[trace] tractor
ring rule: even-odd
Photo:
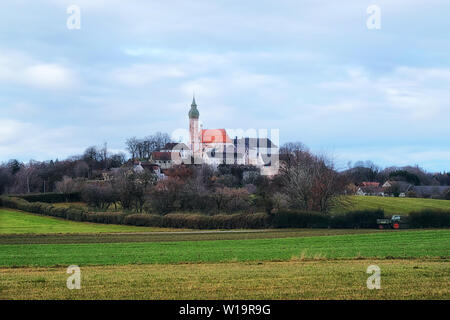
[[[379,229],[403,229],[408,227],[406,221],[405,217],[403,217],[399,215],[394,215],[390,218],[392,219],[385,218],[387,219],[377,219],[377,224]]]

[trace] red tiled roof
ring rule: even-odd
[[[155,160],[171,160],[171,152],[153,152],[152,155],[152,159]]]
[[[376,182],[362,182],[361,186],[366,187],[379,187],[380,183]]]
[[[203,129],[201,132],[201,139],[202,143],[230,143],[232,142],[230,138],[228,136],[225,129]]]
[[[186,150],[188,149],[187,145],[183,143],[179,143],[175,142],[176,143],[168,143],[164,146],[163,150]]]

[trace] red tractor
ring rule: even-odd
[[[408,227],[405,221],[405,218],[403,218],[399,215],[394,215],[389,219],[377,219],[377,224],[379,229],[403,229]]]

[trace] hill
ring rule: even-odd
[[[341,213],[356,210],[362,210],[383,209],[387,215],[398,214],[408,214],[413,211],[418,211],[424,209],[431,209],[450,210],[450,200],[427,199],[417,198],[402,198],[388,197],[366,196],[346,196],[340,198],[332,211],[334,213]]]
[[[82,222],[78,222],[51,217],[38,215],[10,209],[4,209],[0,208],[0,234],[43,234],[66,233],[103,233],[126,232],[138,232],[161,231],[182,231],[182,229],[174,229],[147,227],[141,227],[121,225],[101,224]]]

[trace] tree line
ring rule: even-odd
[[[329,212],[335,197],[345,193],[349,184],[359,184],[366,181],[383,183],[387,180],[406,181],[415,185],[450,185],[450,173],[429,174],[418,167],[388,168],[382,169],[369,161],[349,165],[349,169],[341,172],[336,170],[332,161],[326,157],[314,154],[301,143],[286,143],[280,149],[280,169],[277,175],[269,178],[261,175],[257,167],[238,165],[221,165],[217,168],[205,165],[176,166],[166,171],[167,178],[162,180],[149,171],[137,172],[133,170],[133,159],[148,159],[152,152],[162,149],[170,140],[169,134],[158,132],[143,138],[131,138],[126,140],[126,147],[132,158],[121,152],[117,153],[110,152],[106,145],[88,147],[83,153],[64,160],[53,160],[40,162],[31,160],[27,163],[11,160],[0,165],[0,193],[17,194],[44,192],[56,192],[66,194],[76,192],[81,194],[85,202],[97,210],[108,210],[112,208],[133,212],[157,212],[163,214],[176,211],[193,211],[214,214],[222,212],[249,212],[264,211],[268,213],[284,209],[296,209],[323,212]],[[110,172],[111,179],[102,179],[105,170]]]
[[[418,166],[388,167],[383,169],[376,165],[370,161],[359,161],[354,164],[349,163],[349,168],[341,173],[347,178],[349,182],[359,185],[363,182],[378,182],[382,184],[388,180],[395,181],[402,181],[407,182],[413,185],[422,186],[450,186],[450,172],[432,173],[427,172]]]
[[[298,143],[291,143],[283,146],[280,156],[283,160],[281,165],[279,174],[273,177],[268,177],[260,174],[259,168],[249,165],[220,165],[216,168],[206,165],[177,165],[165,171],[167,178],[160,180],[154,173],[136,171],[131,167],[125,167],[115,171],[111,179],[96,182],[82,181],[78,179],[66,178],[57,187],[62,192],[80,192],[84,201],[91,207],[103,212],[111,208],[140,213],[145,212],[164,214],[172,212],[201,212],[207,214],[251,212],[263,211],[269,214],[284,209],[296,209],[312,211],[329,212],[333,197],[343,193],[346,183],[345,179],[334,169],[332,162],[323,157],[314,155],[302,145]]]
[[[132,159],[149,159],[153,151],[161,150],[167,143],[172,142],[171,137],[166,133],[158,132],[154,134],[143,138],[132,137],[126,140],[126,146],[127,150],[130,154]]]
[[[100,147],[94,146],[88,147],[83,154],[69,157],[68,159],[62,160],[37,161],[31,160],[26,163],[21,162],[15,159],[10,160],[6,163],[0,164],[0,194],[6,193],[11,194],[18,194],[42,192],[52,192],[57,191],[57,183],[62,181],[64,177],[69,177],[75,179],[95,179],[100,177],[103,170],[122,166],[127,161],[127,157],[123,152],[115,153],[109,152],[106,144]]]

